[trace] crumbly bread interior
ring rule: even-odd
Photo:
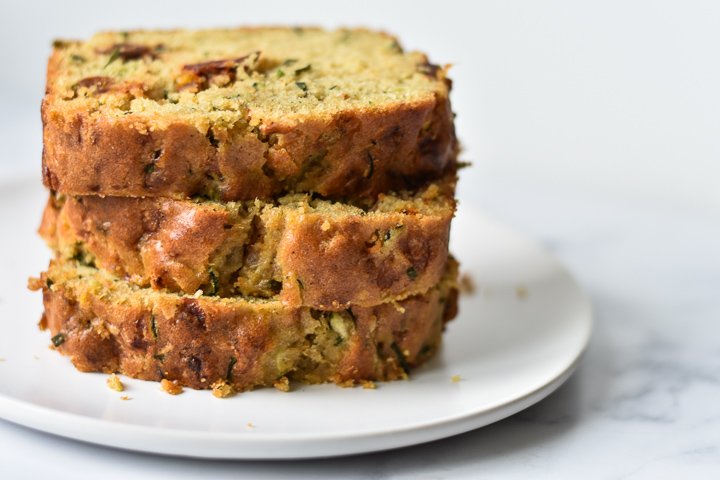
[[[362,302],[373,303],[385,298],[416,294],[437,281],[447,254],[445,239],[454,211],[454,176],[414,192],[381,195],[372,205],[356,206],[314,198],[310,195],[292,194],[272,202],[237,202],[189,201],[55,196],[49,202],[39,231],[60,259],[80,259],[124,277],[141,286],[191,293],[201,290],[208,295],[271,297],[285,290],[285,301],[301,301],[314,306]],[[332,252],[332,265],[316,273],[318,265]],[[292,251],[303,248],[307,261],[301,261]],[[356,271],[352,279],[347,279],[344,272]],[[290,293],[298,289],[298,282],[303,283],[303,292]],[[352,290],[344,294],[345,286]]]
[[[43,101],[43,180],[53,192],[40,231],[57,255],[41,278],[31,280],[30,287],[42,291],[45,310],[40,326],[51,331],[53,345],[82,371],[120,372],[136,378],[171,381],[194,388],[226,387],[240,391],[267,384],[287,388],[288,379],[312,383],[331,381],[339,384],[407,378],[409,369],[429,359],[440,345],[444,324],[457,314],[457,263],[448,254],[449,223],[453,215],[458,150],[448,96],[451,85],[445,68],[431,64],[422,52],[405,52],[393,36],[369,30],[267,27],[202,30],[103,32],[83,41],[57,41],[48,64],[46,95]]]
[[[198,299],[217,305],[234,306],[251,306],[258,312],[269,312],[286,308],[276,297],[267,298],[253,297],[232,297],[224,298],[220,297],[178,294],[140,287],[115,276],[108,272],[85,264],[80,261],[52,261],[49,268],[43,275],[45,279],[45,286],[52,290],[60,288],[73,293],[74,297],[80,301],[86,300],[93,296],[98,296],[117,304],[139,303],[145,306],[152,306],[155,301],[176,301],[183,298]],[[440,288],[444,291],[457,287],[457,277],[458,265],[456,260],[450,257],[442,278],[434,288]],[[397,300],[391,299],[387,303],[392,303]]]
[[[48,69],[48,93],[58,108],[90,112],[110,118],[131,114],[149,119],[160,128],[181,118],[204,132],[211,126],[230,128],[242,119],[252,127],[281,118],[286,121],[305,116],[333,115],[346,110],[383,110],[424,101],[437,96],[447,97],[448,88],[444,69],[429,64],[425,55],[417,52],[405,53],[393,36],[372,31],[343,29],[332,31],[310,28],[242,28],[237,29],[111,32],[97,34],[86,41],[58,41]]]
[[[408,371],[431,357],[440,344],[443,325],[456,315],[456,263],[451,261],[442,280],[424,294],[368,308],[357,307],[340,312],[327,312],[306,308],[289,308],[276,300],[252,300],[170,294],[136,287],[103,271],[72,262],[52,262],[47,272],[31,282],[31,288],[43,290],[45,313],[40,325],[51,332],[53,345],[81,371],[119,372],[132,377],[156,381],[167,379],[192,388],[206,389],[223,382],[239,392],[263,385],[287,384],[287,378],[309,383],[332,382],[347,386],[358,382],[407,378]]]

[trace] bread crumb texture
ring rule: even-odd
[[[328,31],[314,28],[242,28],[210,30],[108,32],[98,34],[85,41],[57,41],[50,71],[52,80],[48,85],[48,92],[68,109],[87,111],[110,118],[131,115],[150,120],[157,126],[190,119],[197,128],[206,132],[211,125],[229,127],[241,121],[253,126],[282,118],[286,121],[309,115],[328,114],[352,108],[385,108],[390,104],[408,104],[446,91],[442,69],[428,63],[426,56],[416,52],[405,53],[393,36],[361,29]]]
[[[230,396],[235,393],[233,387],[224,380],[220,380],[213,383],[211,387],[212,389],[212,393],[215,397],[220,398],[225,398]]]
[[[239,29],[187,31],[147,31],[101,33],[85,41],[58,41],[49,61],[46,92],[43,102],[43,176],[46,186],[63,193],[138,196],[204,197],[222,200],[272,199],[284,193],[313,192],[330,199],[371,198],[392,190],[414,187],[456,170],[458,146],[454,130],[446,69],[431,64],[423,53],[404,52],[391,35],[365,30],[337,30],[274,28],[243,28]]]
[[[160,382],[160,386],[162,390],[171,395],[177,395],[183,393],[183,386],[179,385],[177,381],[173,381],[166,379],[162,379]]]
[[[52,348],[69,357],[79,370],[108,373],[108,388],[124,391],[117,374],[160,382],[160,389],[175,396],[185,388],[210,389],[218,399],[265,385],[287,393],[293,381],[375,389],[375,382],[403,379],[439,349],[445,324],[457,315],[457,263],[448,253],[450,222],[454,215],[458,149],[449,97],[448,66],[433,65],[423,53],[405,51],[393,36],[368,29],[266,28],[104,32],[83,41],[57,40],[48,63],[46,93],[42,103],[44,184],[52,191],[39,232],[56,254],[47,271],[27,284],[33,290],[42,290],[45,312],[38,326],[51,332]]]
[[[274,388],[282,392],[289,392],[290,390],[290,385],[289,380],[285,375],[277,380],[273,383]]]
[[[108,387],[113,390],[120,392],[124,391],[124,386],[123,384],[117,375],[113,373],[108,378],[106,382]]]
[[[216,202],[147,198],[50,196],[39,232],[59,258],[80,260],[100,267],[140,286],[191,294],[198,298],[204,295],[228,297],[239,296],[267,298],[279,295],[286,304],[338,310],[354,305],[368,306],[426,291],[440,280],[446,263],[450,225],[455,209],[453,195],[455,179],[451,177],[415,192],[403,192],[385,195],[366,207],[315,199],[305,194],[288,195],[273,202]],[[42,289],[42,281],[37,279],[31,284]]]
[[[285,392],[292,380],[308,383],[332,382],[344,386],[352,386],[366,381],[380,381],[406,378],[409,370],[430,358],[440,344],[445,323],[455,316],[457,297],[457,265],[451,258],[441,281],[428,291],[402,300],[366,307],[355,306],[339,311],[323,311],[307,307],[289,307],[276,298],[265,299],[236,297],[228,298],[203,296],[199,298],[138,287],[105,271],[75,262],[53,262],[49,270],[43,274],[45,314],[48,328],[54,338],[62,332],[64,342],[56,349],[69,357],[80,371],[119,372],[130,377],[159,381],[163,390],[172,394],[180,393],[183,386],[211,390],[220,397],[262,386],[273,386]]]

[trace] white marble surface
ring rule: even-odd
[[[590,193],[571,188],[507,178],[481,178],[468,171],[460,195],[464,202],[482,205],[485,210],[543,244],[566,263],[591,295],[596,314],[596,329],[588,351],[577,373],[552,396],[518,415],[485,428],[434,443],[383,453],[330,460],[291,462],[211,462],[151,456],[118,451],[53,437],[0,421],[0,469],[2,478],[35,478],[72,472],[74,479],[117,478],[285,478],[401,478],[424,479],[449,478],[717,478],[720,471],[720,253],[720,211],[653,202],[640,198],[617,198],[601,192]]]

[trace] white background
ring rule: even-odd
[[[590,2],[564,1],[373,1],[351,2],[299,0],[287,1],[92,1],[14,2],[3,0],[0,30],[0,94],[2,99],[0,175],[21,171],[39,172],[40,150],[39,102],[43,92],[45,62],[53,38],[83,38],[98,30],[250,24],[317,24],[327,26],[364,25],[397,33],[406,48],[427,51],[435,63],[453,63],[454,99],[459,134],[466,148],[465,157],[477,166],[464,174],[463,196],[478,177],[492,175],[524,177],[530,181],[644,196],[654,200],[720,207],[720,59],[720,1],[612,1]]]
[[[43,91],[45,62],[53,37],[85,37],[100,29],[117,29],[252,24],[366,25],[397,33],[406,47],[427,51],[436,63],[453,63],[453,100],[459,136],[474,167],[463,171],[459,194],[462,204],[475,204],[544,245],[569,267],[593,300],[597,323],[590,348],[576,375],[555,394],[531,409],[495,425],[431,444],[367,456],[311,462],[202,462],[134,454],[62,440],[0,421],[0,478],[98,478],[379,478],[591,478],[716,478],[720,467],[720,349],[720,299],[720,23],[720,2],[714,1],[390,1],[214,1],[18,2],[0,1],[0,179],[25,173],[39,177],[41,145],[39,105]]]

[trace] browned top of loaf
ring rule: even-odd
[[[365,30],[326,30],[299,28],[242,28],[217,30],[109,32],[96,35],[85,41],[57,42],[48,66],[46,97],[43,102],[44,140],[44,178],[49,187],[66,193],[173,196],[204,195],[225,200],[267,197],[291,191],[313,191],[329,197],[374,195],[387,190],[409,187],[453,169],[457,151],[448,99],[449,84],[445,70],[429,63],[425,54],[404,52],[392,36]]]

